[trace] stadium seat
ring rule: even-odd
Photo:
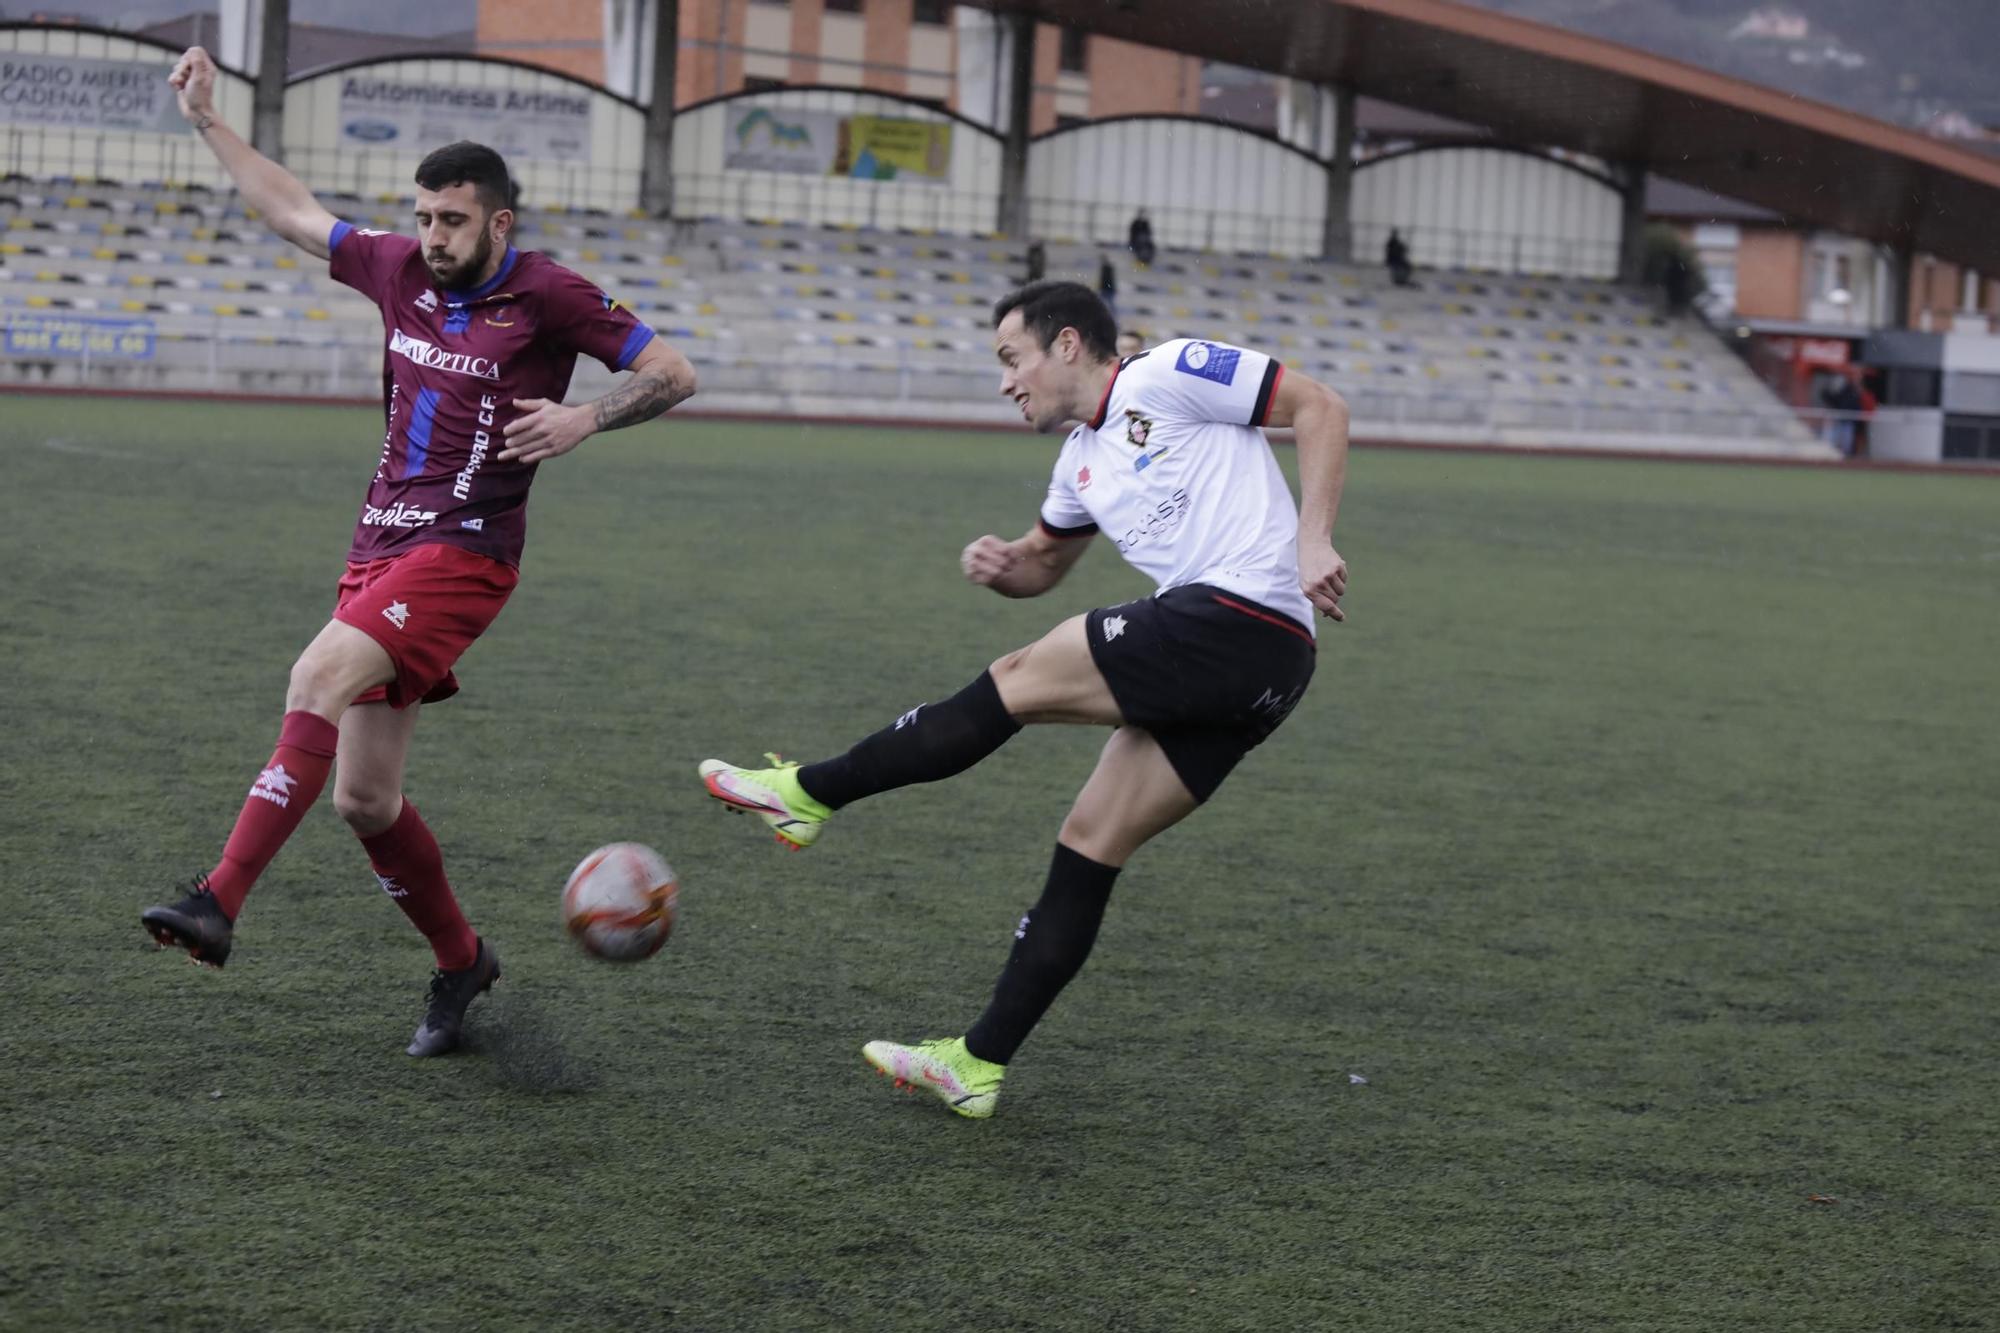
[[[1418,428],[1603,432],[1633,438],[1685,434],[1811,445],[1810,434],[1721,342],[1695,323],[1664,319],[1644,291],[1584,280],[1427,271],[1416,288],[1396,288],[1378,266],[1339,266],[1279,257],[1164,251],[1144,270],[1108,247],[1049,243],[1047,272],[1095,285],[1099,260],[1109,254],[1121,275],[1119,316],[1153,342],[1192,335],[1263,347],[1348,394],[1360,433]],[[770,222],[665,222],[581,210],[527,209],[517,240],[583,272],[678,342],[703,370],[704,400],[756,410],[896,404],[915,415],[1005,416],[987,364],[991,302],[1022,277],[1021,248],[989,237]],[[62,310],[155,320],[161,338],[154,363],[128,373],[172,385],[203,377],[297,392],[370,391],[381,338],[377,310],[261,227],[236,195],[184,186],[8,177],[0,194],[0,310]],[[409,199],[323,195],[334,213],[384,228],[406,225]],[[581,367],[578,392],[592,391],[604,372]],[[791,349],[782,359],[755,355],[774,346]]]

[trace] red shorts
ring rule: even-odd
[[[496,618],[519,579],[516,568],[444,543],[426,543],[402,555],[348,566],[339,583],[334,618],[369,635],[387,651],[396,669],[395,681],[366,690],[353,701],[358,704],[386,701],[399,710],[413,703],[435,703],[458,693],[459,685],[451,667]]]

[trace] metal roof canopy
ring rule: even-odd
[[[1744,82],[1606,41],[1444,0],[969,0],[988,10],[1023,13],[1085,31],[1323,84],[1482,126],[1514,143],[1556,146],[1644,168],[1679,181],[1773,210],[1789,219],[2000,274],[2000,161],[1858,114]]]

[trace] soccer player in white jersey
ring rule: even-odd
[[[1090,952],[1119,869],[1142,844],[1191,813],[1296,706],[1314,672],[1315,612],[1340,621],[1348,571],[1330,540],[1346,469],[1348,413],[1339,395],[1259,352],[1215,342],[1176,339],[1119,360],[1113,316],[1094,292],[1075,282],[1045,281],[1027,285],[997,303],[995,341],[1003,392],[1042,434],[1077,421],[1060,452],[1038,522],[1016,541],[984,535],[963,550],[965,577],[1008,597],[1037,597],[1055,586],[1100,532],[1159,586],[1154,596],[1068,618],[1036,643],[1004,656],[954,697],[914,708],[833,760],[752,770],[710,759],[699,766],[708,793],[734,809],[756,813],[794,850],[813,845],[832,812],[869,795],[953,776],[989,755],[1028,723],[1069,723],[1115,728],[1061,828],[1043,895],[1022,919],[987,1010],[963,1036],[916,1043],[868,1042],[863,1055],[876,1069],[975,1118],[992,1115],[1006,1064]],[[1291,427],[1296,439],[1302,495],[1297,510],[1261,427]]]

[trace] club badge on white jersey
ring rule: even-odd
[[[1058,457],[1041,513],[1043,525],[1058,536],[1103,532],[1127,561],[1157,582],[1159,592],[1194,582],[1217,586],[1288,615],[1310,630],[1313,610],[1300,588],[1296,557],[1297,506],[1262,430],[1284,371],[1280,363],[1257,351],[1212,341],[1174,340],[1123,360],[1095,417],[1072,432]]]

